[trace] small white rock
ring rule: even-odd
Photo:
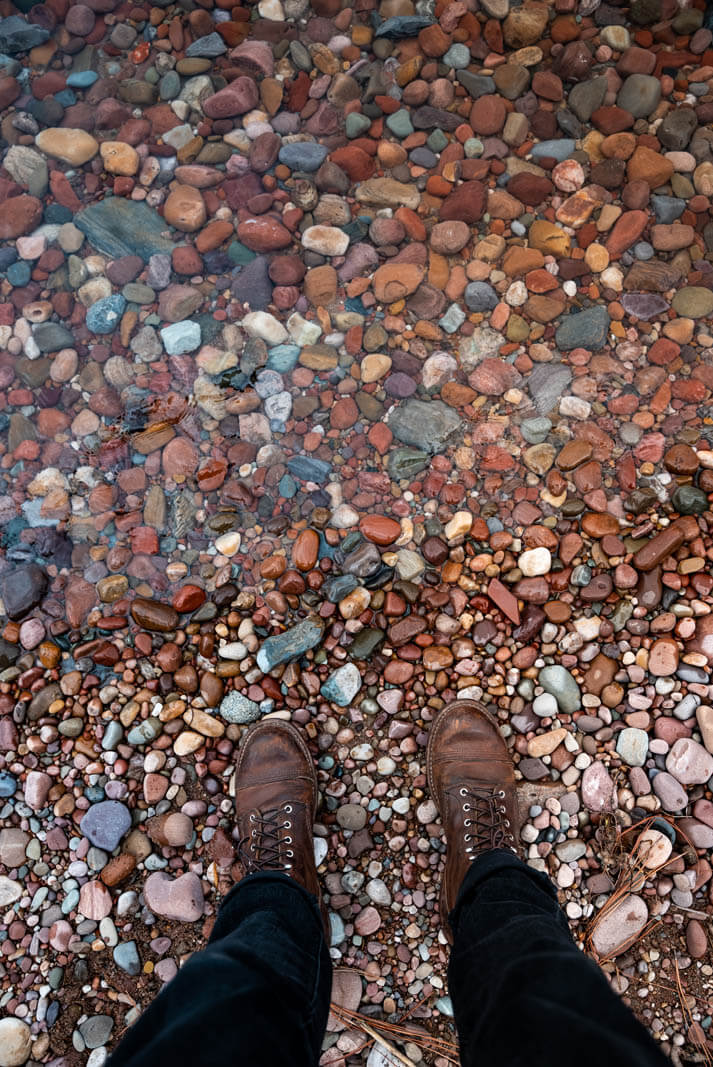
[[[260,338],[270,344],[277,344],[284,343],[288,337],[285,327],[272,315],[263,311],[257,311],[246,314],[242,321],[242,326],[250,336]]]
[[[0,1067],[19,1067],[27,1061],[30,1055],[32,1041],[30,1027],[23,1021],[14,1017],[9,1016],[0,1020]]]
[[[241,543],[241,534],[237,531],[232,531],[218,537],[215,542],[215,548],[220,554],[228,557],[232,556],[239,551]]]
[[[349,245],[349,235],[337,227],[321,225],[316,225],[307,228],[302,235],[302,244],[304,248],[331,257],[344,255]]]
[[[550,550],[544,547],[539,547],[527,550],[520,555],[518,562],[519,567],[525,577],[533,577],[545,575],[550,572],[552,559]]]

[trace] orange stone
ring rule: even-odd
[[[318,557],[320,541],[318,533],[314,530],[309,528],[300,533],[295,542],[292,549],[292,560],[295,567],[299,570],[305,572],[311,570],[316,564]]]
[[[359,524],[360,531],[366,539],[380,546],[386,546],[392,544],[400,535],[402,526],[395,520],[384,516],[370,515],[362,518]]]
[[[596,539],[600,539],[608,534],[617,535],[620,530],[619,522],[614,516],[607,513],[589,512],[582,517],[581,528],[589,537]]]

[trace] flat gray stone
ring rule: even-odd
[[[610,318],[605,306],[597,305],[579,312],[567,315],[556,329],[555,340],[557,347],[564,351],[568,351],[581,347],[585,348],[591,352],[599,350],[605,345],[609,330]]]
[[[289,662],[300,657],[307,651],[318,645],[321,640],[324,629],[324,622],[316,616],[312,616],[283,633],[266,639],[257,655],[257,665],[265,674],[278,665]]]
[[[120,197],[109,197],[99,202],[90,205],[78,214],[73,221],[85,235],[94,248],[116,259],[124,256],[139,255],[146,264],[153,254],[165,254],[170,256],[175,246],[167,234],[169,227],[162,217],[145,203]]]
[[[410,400],[390,412],[386,420],[397,440],[401,442],[427,451],[433,454],[444,451],[449,445],[457,443],[463,436],[463,424],[456,412],[441,401]]]
[[[527,378],[527,387],[531,397],[539,413],[543,416],[547,414],[556,406],[557,402],[569,389],[572,379],[571,369],[562,364],[541,363],[536,366]]]

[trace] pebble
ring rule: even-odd
[[[7,1016],[0,1020],[0,1064],[4,1067],[20,1067],[29,1059],[32,1046],[31,1030],[27,1023],[17,1018]]]
[[[625,950],[630,941],[638,936],[648,921],[649,915],[645,901],[635,894],[628,894],[602,917],[595,927],[592,936],[592,945],[600,958],[608,958],[615,957]]]

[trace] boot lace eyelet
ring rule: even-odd
[[[291,804],[286,804],[288,805],[285,805],[283,810],[287,813],[291,813],[293,809]]]
[[[459,790],[460,796],[467,796],[467,789],[463,787]]]
[[[291,844],[293,839],[292,838],[291,836],[287,836],[284,840],[286,844]]]

